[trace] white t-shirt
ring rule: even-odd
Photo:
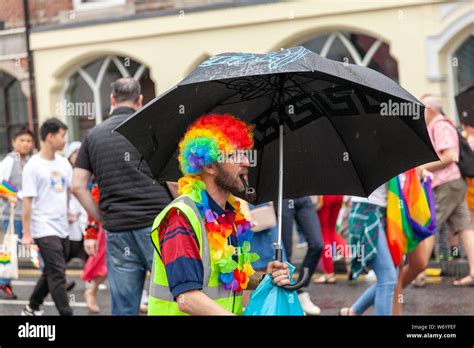
[[[77,220],[69,224],[69,239],[72,241],[80,241],[83,239],[83,235],[85,228],[87,224],[87,213],[76,198],[71,195],[69,203],[69,214],[77,216]]]
[[[387,207],[387,184],[385,183],[379,187],[367,198],[355,196],[352,196],[352,201],[357,202],[361,202],[373,204],[384,207]],[[405,173],[401,173],[400,175],[399,173],[400,188],[403,188],[403,186],[405,182],[406,177]]]
[[[352,197],[352,201],[355,202],[360,202],[372,204],[377,205],[382,207],[386,207],[387,205],[387,184],[383,184],[374,191],[368,198],[355,196]]]
[[[57,154],[54,160],[48,160],[41,158],[39,154],[35,154],[27,163],[24,168],[22,183],[22,189],[23,197],[33,197],[32,208],[32,219],[31,228],[32,238],[39,238],[49,236],[57,236],[63,238],[68,237],[69,231],[67,216],[68,208],[68,190],[70,189],[72,177],[72,167],[67,159]]]

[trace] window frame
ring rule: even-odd
[[[86,2],[83,0],[73,0],[73,9],[79,11],[92,11],[102,9],[106,9],[106,8],[122,6],[126,4],[126,0],[102,0],[99,2]]]

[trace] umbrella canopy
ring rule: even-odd
[[[460,122],[465,125],[474,126],[474,84],[464,90],[455,97],[456,104],[458,112]]]
[[[283,199],[315,194],[342,194],[367,196],[379,186],[398,174],[423,163],[439,160],[428,136],[424,120],[424,107],[418,100],[391,79],[371,69],[326,59],[302,47],[295,47],[268,54],[240,53],[226,53],[214,56],[200,64],[190,75],[170,90],[154,99],[115,129],[124,136],[138,149],[159,181],[176,181],[181,175],[177,159],[177,147],[188,126],[199,116],[209,113],[229,113],[254,125],[255,157],[250,159],[249,182],[257,191],[255,204],[278,199],[279,165],[283,165]],[[283,164],[279,156],[280,144],[277,140],[282,129],[284,136],[283,156],[287,159]]]

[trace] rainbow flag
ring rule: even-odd
[[[0,193],[2,193],[12,197],[16,197],[18,191],[16,187],[5,180],[4,179],[0,185]]]
[[[408,252],[411,252],[418,244],[422,240],[432,235],[436,232],[436,215],[434,198],[434,194],[431,185],[431,178],[427,177],[423,182],[423,184],[419,181],[414,169],[406,172],[406,178],[403,190],[408,213],[408,219],[410,223],[411,231],[411,236],[414,242],[408,245]]]
[[[419,180],[414,169],[405,172],[405,180],[402,191],[399,177],[392,178],[388,183],[387,214],[387,239],[394,264],[398,266],[402,259],[403,254],[412,252],[422,240],[432,235],[436,232],[436,216],[433,189],[431,187],[431,180],[428,176],[422,184]]]
[[[397,176],[388,181],[387,186],[387,205],[386,230],[387,240],[392,259],[396,267],[401,263],[403,255],[407,249],[408,240],[405,231],[409,230],[410,228],[406,212],[406,208],[403,197],[403,193]]]

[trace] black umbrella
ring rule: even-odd
[[[470,126],[474,126],[474,84],[464,90],[455,97],[456,104],[458,112],[459,119],[461,124],[469,125]]]
[[[342,194],[367,196],[379,186],[400,173],[424,163],[438,160],[428,135],[424,120],[424,107],[418,100],[391,79],[371,69],[326,59],[301,46],[266,54],[240,53],[226,53],[214,56],[203,62],[187,77],[172,89],[157,97],[115,129],[124,136],[138,149],[159,181],[175,181],[181,176],[176,156],[178,143],[190,123],[205,113],[229,113],[255,125],[254,132],[257,166],[249,168],[249,185],[256,189],[255,203],[278,200],[278,227],[277,256],[281,251],[281,221],[282,199],[317,194]],[[283,157],[290,159],[283,163]]]

